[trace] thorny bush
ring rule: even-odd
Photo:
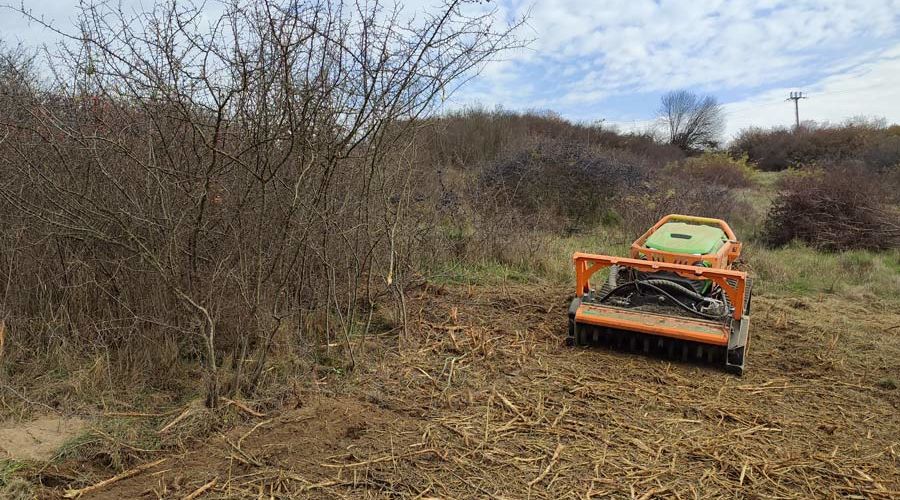
[[[764,238],[770,245],[784,245],[796,240],[824,250],[869,249],[877,250],[900,247],[900,208],[896,192],[896,174],[893,182],[888,181],[889,175],[872,175],[864,166],[846,166],[835,166],[810,171],[796,172],[781,180],[779,193],[770,210],[764,227]]]
[[[581,144],[552,141],[545,141],[519,151],[497,161],[483,172],[479,187],[525,213],[548,213],[563,216],[575,225],[599,222],[606,213],[615,211],[620,194],[632,191],[647,177],[647,170],[642,167],[640,159],[627,151],[603,149]]]
[[[139,375],[160,362],[144,349],[125,349],[129,345],[175,345],[168,363],[199,360],[205,370],[207,405],[215,406],[221,393],[253,392],[263,381],[275,343],[340,359],[341,366],[353,367],[349,335],[368,332],[376,299],[387,295],[401,309],[407,262],[403,261],[411,178],[407,153],[416,124],[486,60],[519,43],[509,35],[515,26],[497,28],[491,14],[465,15],[459,0],[450,0],[409,26],[381,2],[225,0],[213,21],[200,2],[162,2],[131,16],[108,2],[85,2],[80,8],[78,31],[49,62],[56,78],[45,86],[33,75],[23,79],[3,65],[4,102],[0,109],[0,226],[4,312],[15,349],[3,369],[23,370],[31,352],[59,344],[135,357],[125,362]],[[220,370],[229,359],[231,372]]]
[[[839,163],[860,160],[873,170],[880,171],[900,164],[900,126],[885,127],[881,122],[856,120],[840,125],[827,125],[823,126],[805,125],[796,130],[781,128],[768,129],[752,128],[743,130],[735,139],[730,148],[733,155],[737,157],[745,155],[763,171],[776,171],[794,167]]]

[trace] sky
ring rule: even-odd
[[[643,129],[653,125],[661,94],[680,88],[715,96],[723,105],[727,120],[726,139],[747,126],[790,126],[794,119],[793,103],[785,100],[791,91],[803,91],[809,98],[800,102],[801,121],[838,122],[857,116],[878,117],[900,124],[900,0],[499,0],[466,7],[475,10],[491,10],[499,23],[528,18],[518,35],[531,43],[484,66],[482,73],[443,104],[446,110],[478,104],[515,110],[552,110],[573,121],[594,122],[600,120],[624,130]],[[0,40],[36,46],[55,42],[55,35],[9,11],[0,10]],[[25,0],[25,6],[63,28],[71,27],[78,0]],[[410,16],[432,6],[438,0],[408,0],[400,3]],[[142,0],[122,0],[137,5]]]
[[[545,0],[535,1],[503,0],[495,5],[498,17],[513,19],[528,15],[527,25],[521,34],[535,39],[529,47],[488,65],[478,79],[454,97],[452,105],[479,103],[515,109],[551,109],[572,120],[593,122],[600,119],[626,130],[644,128],[653,123],[661,94],[677,88],[716,96],[726,112],[728,138],[747,126],[790,126],[794,121],[794,104],[786,100],[791,91],[803,91],[809,98],[800,101],[800,119],[834,123],[858,116],[883,118],[900,124],[900,0],[788,0],[654,0]]]

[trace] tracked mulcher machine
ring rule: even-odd
[[[738,375],[743,373],[749,338],[751,282],[746,273],[733,268],[741,252],[741,245],[726,222],[718,219],[673,214],[665,216],[632,244],[629,258],[581,253],[574,254],[576,277],[576,296],[570,305],[567,343],[571,345],[603,345],[683,360],[717,364]],[[610,271],[597,290],[591,284],[591,277],[606,267]]]

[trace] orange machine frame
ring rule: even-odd
[[[574,254],[574,258],[576,277],[576,296],[581,297],[590,290],[589,280],[593,274],[602,269],[614,265],[632,268],[645,272],[652,272],[669,271],[689,279],[698,280],[711,280],[722,288],[734,308],[732,316],[736,321],[744,317],[744,301],[746,290],[747,273],[728,269],[722,269],[629,258],[589,254],[579,252]]]

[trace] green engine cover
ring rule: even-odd
[[[648,237],[644,245],[647,248],[675,253],[699,255],[713,253],[717,250],[727,241],[727,237],[722,229],[717,227],[679,222],[669,222],[664,224]]]

